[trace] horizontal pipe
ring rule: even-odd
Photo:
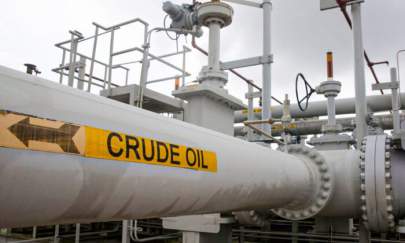
[[[307,110],[303,112],[299,108],[297,104],[292,104],[290,108],[292,118],[305,118],[323,116],[327,116],[327,101],[325,100],[321,101],[310,102]],[[370,112],[377,112],[388,111],[392,110],[391,95],[376,95],[374,96],[368,96],[367,99],[368,108]],[[336,99],[336,115],[347,114],[355,114],[355,98],[345,98],[343,99]],[[247,111],[235,111],[235,123],[241,123],[247,119]],[[283,105],[275,106],[271,107],[273,117],[277,118],[283,116]],[[405,108],[405,93],[400,94],[401,105],[401,109]],[[255,116],[257,119],[261,119],[261,109],[255,109]]]
[[[327,124],[328,120],[324,119],[318,120],[301,120],[292,122],[287,125],[287,130],[293,135],[305,135],[322,134],[322,126]],[[389,130],[393,129],[393,122],[392,115],[378,115],[373,117],[376,124],[378,126],[384,130]],[[355,117],[349,118],[341,118],[336,120],[337,124],[341,125],[344,131],[352,131],[355,127]],[[248,132],[249,128],[242,126],[234,126],[234,136],[246,136]],[[279,123],[274,123],[272,131],[272,136],[281,136],[283,130],[283,126]],[[401,115],[401,120],[405,120],[405,115]]]
[[[312,198],[314,177],[313,172],[305,162],[297,157],[250,143],[206,129],[110,100],[57,84],[34,76],[30,76],[4,67],[0,67],[0,78],[2,85],[0,92],[1,109],[51,119],[83,125],[198,148],[214,152],[217,158],[217,172],[209,172],[147,164],[122,162],[116,160],[98,159],[63,153],[54,153],[6,148],[0,148],[0,227],[20,227],[24,226],[105,221],[128,219],[137,219],[205,213],[238,211],[254,209],[277,208],[292,204],[297,205],[304,204]]]

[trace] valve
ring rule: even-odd
[[[308,103],[311,96],[316,90],[308,83],[305,77],[302,73],[298,73],[295,83],[295,89],[297,101],[298,106],[301,111],[306,111],[308,107]],[[305,96],[301,99],[300,100],[298,89],[298,83],[300,79],[302,79],[304,83],[305,87]]]
[[[175,4],[169,1],[164,2],[162,7],[163,11],[167,13],[165,20],[169,16],[172,21],[170,28],[174,30],[178,35],[185,34],[185,35],[191,32],[193,32],[196,37],[201,37],[203,33],[199,25],[198,26],[198,21],[197,17],[196,10],[197,3],[192,5],[188,4],[183,4],[181,5]]]

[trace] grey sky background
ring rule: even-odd
[[[139,17],[149,22],[151,27],[162,27],[164,14],[161,10],[162,0],[15,0],[9,1],[3,0],[0,18],[0,64],[23,71],[23,64],[27,62],[36,63],[43,73],[42,77],[56,81],[59,77],[50,70],[60,65],[61,53],[53,44],[69,39],[68,30],[78,30],[88,37],[94,33],[93,21],[108,26],[133,18]],[[325,12],[319,11],[319,0],[273,0],[272,25],[272,48],[275,63],[272,65],[273,95],[281,99],[286,92],[295,103],[294,85],[295,77],[298,72],[304,73],[310,83],[315,86],[326,78],[325,63],[325,53],[330,50],[334,52],[335,60],[335,78],[343,83],[343,89],[340,97],[350,97],[354,95],[352,35],[340,11],[336,9]],[[365,47],[373,61],[389,60],[392,67],[396,65],[395,53],[400,49],[405,49],[405,0],[367,0],[363,7],[363,27]],[[262,17],[260,9],[232,5],[235,11],[233,24],[222,31],[222,50],[221,59],[225,61],[261,55],[262,44]],[[142,45],[141,26],[124,29],[118,32],[116,50]],[[176,50],[176,43],[168,39],[162,32],[153,36],[151,52],[155,54],[165,54]],[[193,75],[188,81],[195,79],[202,65],[206,64],[206,58],[196,51],[188,56],[187,68]],[[242,81],[231,74],[227,88],[230,93],[242,99],[248,87]],[[156,63],[151,63],[150,78],[158,78],[176,73]],[[239,70],[261,86],[261,67],[253,67]],[[107,39],[102,37],[98,51],[98,58],[105,60],[108,50]],[[381,81],[389,81],[389,67],[377,65],[376,69]],[[168,94],[174,86],[172,81],[149,87]],[[130,77],[130,83],[139,83],[139,65],[134,65]],[[120,58],[117,62],[139,59],[140,55],[132,54]],[[90,55],[91,40],[80,47],[80,51]],[[371,91],[372,78],[366,69],[368,94],[378,94]],[[207,49],[207,28],[204,36],[198,40],[200,45]],[[401,74],[405,79],[405,54],[401,59]],[[179,43],[180,48],[184,44],[190,46],[191,39],[180,38]],[[169,59],[180,66],[181,58]],[[118,82],[123,75],[113,73]],[[192,2],[175,0],[176,3]]]

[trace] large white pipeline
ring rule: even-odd
[[[216,173],[153,165],[88,158],[70,154],[54,153],[6,148],[0,148],[0,227],[16,227],[49,224],[125,219],[134,219],[262,208],[274,208],[307,202],[312,195],[314,179],[313,173],[306,163],[294,156],[242,141],[238,139],[143,110],[67,87],[36,77],[28,75],[0,66],[0,109],[51,119],[99,128],[204,149],[215,152],[217,156],[218,168]]]

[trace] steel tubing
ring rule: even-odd
[[[297,205],[305,203],[313,197],[312,189],[316,176],[306,163],[297,157],[250,143],[203,128],[172,119],[111,100],[67,87],[36,77],[28,75],[0,66],[0,99],[1,109],[39,117],[83,125],[204,149],[217,153],[217,172],[208,172],[179,168],[137,163],[121,162],[116,160],[96,159],[64,153],[53,153],[0,147],[0,227],[18,227],[36,225],[106,221],[126,219],[139,219],[157,217],[281,207],[292,204]]]
[[[302,112],[299,108],[297,104],[292,104],[290,108],[292,118],[306,118],[322,116],[327,116],[327,100],[322,101],[316,101],[309,103],[307,111]],[[367,107],[370,112],[392,111],[392,100],[391,95],[375,95],[373,96],[367,96]],[[355,114],[355,98],[344,98],[342,99],[336,99],[336,115],[349,114]],[[235,123],[241,123],[247,119],[247,111],[235,111]],[[279,118],[282,116],[283,106],[279,105],[280,106],[272,106],[272,113],[274,118]],[[400,93],[400,102],[401,100],[400,109],[405,108],[405,93]],[[261,110],[255,110],[255,115],[256,119],[261,119]]]
[[[291,123],[287,125],[287,131],[294,135],[305,135],[322,134],[322,126],[327,124],[328,120],[323,119],[321,120],[317,120],[299,120]],[[373,117],[374,120],[377,126],[384,130],[389,130],[393,129],[393,115],[379,115]],[[336,123],[342,126],[344,131],[353,131],[355,127],[355,120],[354,116],[349,118],[340,118],[336,120]],[[234,136],[245,136],[248,134],[249,128],[244,126],[234,126]],[[278,123],[273,126],[272,132],[272,136],[280,136],[283,131],[282,124]],[[401,114],[400,119],[404,121],[405,116]]]

